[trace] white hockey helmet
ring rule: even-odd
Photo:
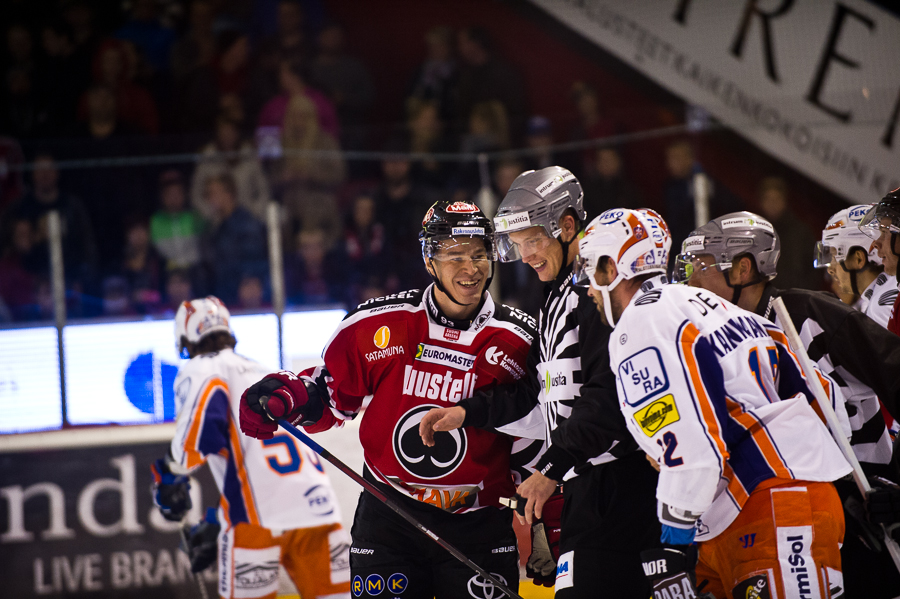
[[[579,255],[576,259],[573,276],[575,284],[588,285],[600,292],[603,298],[605,315],[610,325],[615,326],[609,294],[621,281],[631,279],[639,275],[654,273],[665,274],[671,245],[671,237],[667,234],[668,228],[662,218],[649,212],[629,209],[612,209],[606,211],[590,222],[579,242]],[[618,272],[617,276],[608,286],[598,286],[594,278],[598,263],[602,257],[608,257],[615,262]]]
[[[880,259],[874,251],[870,250],[871,240],[859,227],[860,223],[873,206],[869,204],[851,206],[838,212],[831,217],[822,233],[821,241],[816,243],[814,258],[814,268],[826,268],[834,257],[841,266],[849,256],[852,249],[857,247],[866,252],[869,260],[881,264]]]
[[[225,332],[234,335],[233,331],[230,326],[230,312],[221,300],[214,296],[205,297],[183,302],[175,315],[175,330],[176,344],[179,354],[184,355],[185,349],[185,342],[195,344],[208,335],[217,332]]]

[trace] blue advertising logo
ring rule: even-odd
[[[125,394],[130,402],[142,412],[156,415],[158,420],[172,421],[176,415],[175,404],[174,383],[179,368],[175,365],[166,363],[155,357],[151,351],[137,356],[129,365],[125,372],[124,383]]]

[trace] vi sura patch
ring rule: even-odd
[[[669,389],[669,380],[658,349],[654,347],[649,347],[627,358],[619,365],[618,372],[619,380],[623,390],[625,402],[632,407],[638,406],[653,397]]]

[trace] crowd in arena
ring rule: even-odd
[[[437,26],[424,33],[420,66],[410,74],[406,98],[391,124],[374,123],[370,113],[378,91],[366,62],[347,52],[345,31],[318,0],[255,2],[135,0],[127,11],[117,4],[75,0],[47,5],[13,1],[6,9],[0,101],[0,152],[6,164],[0,196],[0,321],[46,320],[53,317],[47,219],[50,210],[61,212],[67,305],[69,317],[171,314],[183,300],[212,292],[237,309],[262,310],[272,303],[266,230],[267,204],[280,203],[287,304],[355,304],[364,299],[423,285],[420,249],[406,234],[419,228],[424,211],[437,199],[473,200],[482,184],[474,153],[530,148],[526,157],[491,161],[492,192],[500,199],[520,172],[555,164],[566,166],[584,183],[587,213],[596,215],[609,206],[656,205],[670,221],[677,244],[693,227],[692,175],[701,170],[689,140],[673,139],[659,161],[670,176],[662,197],[642,198],[621,147],[611,145],[563,153],[552,151],[555,143],[605,138],[628,131],[604,112],[600,92],[588,82],[572,81],[568,89],[575,125],[565,132],[526,100],[526,78],[500,56],[484,29]],[[790,212],[786,182],[773,177],[760,183],[756,209],[775,224],[791,247],[782,275],[801,287],[818,288],[822,282],[808,266],[813,233]],[[501,265],[501,294],[507,302],[535,296],[526,290],[539,283],[527,269]],[[744,202],[715,181],[711,215],[742,209]],[[384,151],[378,160],[348,159],[342,151]],[[468,155],[459,161],[419,157],[428,153]],[[538,306],[519,300],[519,306],[534,313]],[[104,159],[134,158],[112,166]]]

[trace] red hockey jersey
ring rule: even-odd
[[[512,382],[526,375],[525,364],[531,341],[535,336],[535,319],[516,309],[495,304],[488,293],[477,316],[461,325],[443,317],[434,302],[430,285],[425,291],[413,290],[366,302],[347,315],[323,351],[324,365],[300,373],[313,379],[321,390],[327,387],[328,405],[321,420],[306,430],[316,433],[356,417],[367,400],[359,432],[367,468],[376,478],[404,494],[455,514],[497,504],[500,496],[511,496],[515,491],[510,472],[511,438],[471,427],[435,434],[435,447],[423,446],[417,428],[425,412],[435,407],[451,407],[477,389]],[[537,422],[534,426],[538,432],[544,424]]]

